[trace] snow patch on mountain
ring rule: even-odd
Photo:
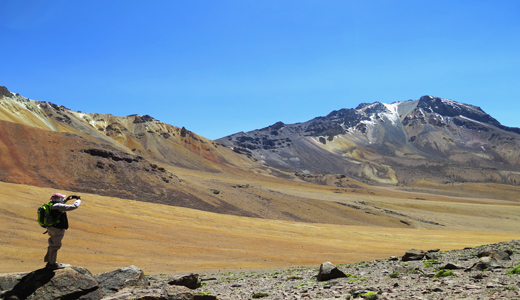
[[[389,112],[390,113],[382,113],[382,115],[386,116],[392,123],[394,126],[399,119],[398,108],[400,103],[398,102],[393,102],[395,103],[387,104],[383,103],[383,104]]]

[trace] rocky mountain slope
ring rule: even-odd
[[[215,173],[229,167],[238,170],[236,166],[249,167],[252,161],[214,142],[187,130],[166,124],[145,115],[134,115],[123,117],[93,113],[76,112],[55,104],[31,100],[9,91],[4,87],[0,87],[0,181],[63,189],[187,207],[217,212],[245,215],[253,215],[215,197],[211,191],[200,192],[198,188],[184,183],[182,179],[174,173],[174,168]]]
[[[520,129],[505,127],[478,107],[432,96],[424,96],[419,99],[389,104],[381,103],[361,104],[355,109],[343,109],[332,112],[324,117],[318,117],[303,123],[287,124],[280,122],[265,128],[248,132],[241,132],[216,140],[221,143],[270,166],[289,172],[296,172],[301,179],[316,182],[325,174],[336,174],[350,177],[369,183],[409,185],[427,177],[440,184],[459,182],[491,182],[515,185],[520,184]]]
[[[440,252],[436,249],[431,249],[426,252],[418,249],[410,249],[403,256],[371,261],[365,261],[335,266],[329,262],[313,268],[304,267],[285,269],[276,269],[260,271],[249,271],[225,272],[214,274],[204,274],[203,282],[207,284],[200,288],[205,294],[216,295],[220,300],[248,299],[258,297],[268,299],[355,299],[479,299],[520,299],[520,286],[518,281],[520,274],[520,244],[518,240],[457,250]],[[152,278],[160,282],[161,275]]]

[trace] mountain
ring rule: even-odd
[[[32,100],[11,92],[6,87],[0,87],[0,182],[22,184],[73,193],[107,196],[190,208],[223,214],[289,221],[402,228],[441,228],[450,223],[444,217],[432,218],[408,207],[407,199],[430,199],[434,201],[455,201],[450,196],[459,196],[496,199],[515,205],[518,192],[515,182],[518,171],[518,134],[515,129],[504,127],[475,107],[438,100],[440,104],[453,106],[450,118],[444,111],[448,108],[428,105],[434,98],[390,104],[362,104],[356,109],[343,109],[307,122],[291,125],[279,123],[261,130],[234,135],[218,141],[211,141],[186,129],[166,124],[146,115],[115,116],[107,114],[77,112],[52,103]],[[509,186],[491,183],[475,185],[471,183],[446,185],[446,182],[460,182],[461,178],[473,182],[507,182]],[[405,203],[394,207],[378,201],[390,197]],[[455,109],[465,110],[464,115],[457,115]],[[415,189],[411,196],[408,187]],[[418,186],[422,194],[418,196]]]
[[[216,173],[228,167],[238,169],[235,165],[246,166],[251,165],[250,160],[214,142],[185,129],[166,124],[146,115],[134,115],[121,117],[105,114],[76,112],[52,103],[32,100],[11,92],[5,87],[0,87],[0,181],[61,189],[187,207],[223,213],[256,216],[215,197],[210,191],[201,192],[198,188],[186,183],[175,172],[175,168],[212,173]]]
[[[351,177],[370,184],[413,185],[424,178],[441,184],[465,182],[490,182],[514,185],[520,184],[520,129],[503,126],[495,119],[478,107],[432,96],[423,96],[418,100],[389,103],[362,103],[355,109],[342,109],[332,112],[324,117],[318,117],[303,123],[289,124],[278,122],[268,127],[248,132],[241,132],[222,138],[216,141],[267,165],[288,172],[294,172],[303,180],[319,182],[325,173]]]
[[[304,182],[291,173],[287,173],[267,166],[216,142],[209,140],[186,129],[166,124],[146,115],[133,115],[122,117],[105,114],[77,112],[52,103],[32,100],[11,92],[6,87],[0,87],[0,182],[14,183],[37,187],[45,187],[73,193],[83,193],[177,206],[224,214],[280,220],[342,224],[388,224],[399,227],[405,226],[394,216],[359,215],[359,211],[335,202],[325,201],[299,194],[294,189],[311,189],[321,193],[324,187]],[[350,187],[358,189],[360,194],[375,193],[366,189],[366,185],[348,178],[337,179],[335,175],[328,179],[331,183],[340,180],[348,183]],[[279,189],[286,186],[291,188],[287,190]],[[326,188],[325,193],[333,193]]]

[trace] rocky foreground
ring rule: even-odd
[[[295,268],[270,270],[171,275],[165,274],[148,276],[134,266],[94,275],[84,268],[69,265],[64,269],[54,271],[42,269],[29,273],[0,274],[0,299],[37,299],[140,300],[253,299],[257,298],[270,299],[352,299],[356,298],[373,299],[520,299],[520,239],[507,242],[444,252],[433,249],[426,251],[411,249],[402,256],[379,260],[340,265],[334,265],[328,261],[314,268]]]

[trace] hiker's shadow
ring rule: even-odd
[[[9,291],[8,291],[3,295],[3,299],[8,300],[14,299],[21,300],[27,299],[30,295],[34,293],[37,289],[49,282],[55,275],[54,270],[43,268],[44,269],[39,269],[29,273],[22,277],[18,283]]]

